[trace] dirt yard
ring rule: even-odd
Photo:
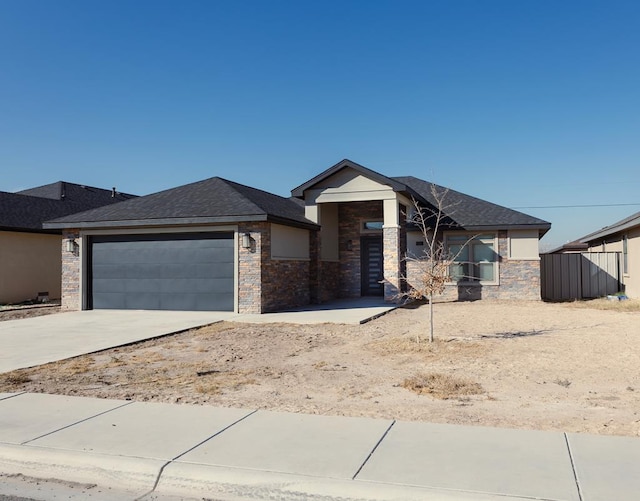
[[[12,320],[47,315],[60,312],[60,301],[42,304],[14,305],[0,305],[0,321]]]
[[[444,303],[435,305],[436,343],[416,343],[415,336],[426,334],[428,306],[399,309],[362,326],[330,325],[242,324],[222,323],[171,336],[34,368],[0,375],[0,391],[29,391],[112,398],[253,408],[334,415],[367,416],[448,423],[640,436],[640,302],[626,301],[614,304],[601,300],[584,303],[558,304],[511,302]]]

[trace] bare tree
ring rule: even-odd
[[[451,214],[451,205],[447,206],[445,202],[448,191],[431,184],[431,193],[435,203],[431,208],[426,207],[413,198],[413,209],[409,222],[414,224],[420,231],[424,240],[424,251],[419,255],[405,255],[405,260],[411,263],[416,272],[411,274],[413,279],[408,290],[400,294],[403,298],[419,300],[427,299],[429,303],[429,342],[434,342],[434,317],[433,304],[434,296],[444,294],[446,283],[450,281],[450,267],[456,260],[464,248],[473,237],[469,240],[453,255],[446,246],[442,236],[443,224],[446,217]],[[421,342],[419,333],[416,337],[416,342]]]

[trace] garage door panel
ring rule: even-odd
[[[201,310],[234,310],[234,274],[235,260],[233,233],[192,234],[111,236],[93,238],[91,246],[91,296],[93,308]]]
[[[119,292],[115,293],[101,293],[98,300],[101,309],[127,309],[126,302],[126,296],[125,296]]]

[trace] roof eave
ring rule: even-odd
[[[579,242],[587,243],[597,239],[606,237],[635,227],[640,226],[640,216],[638,216],[625,222],[612,225],[601,229],[597,231],[587,235],[579,240]]]
[[[376,181],[390,186],[395,191],[406,191],[406,186],[401,183],[370,169],[348,159],[344,159],[316,176],[310,180],[295,188],[291,192],[291,197],[304,198],[304,192],[312,187],[316,184],[345,168],[351,168]]]
[[[257,214],[255,215],[223,216],[215,217],[166,218],[150,219],[124,220],[90,221],[73,222],[71,221],[52,221],[44,223],[44,228],[49,229],[80,228],[100,228],[145,227],[185,225],[208,224],[218,224],[244,222],[263,221],[267,220],[267,214]]]
[[[158,227],[183,225],[224,224],[244,222],[259,222],[266,221],[313,230],[318,230],[319,226],[311,222],[299,221],[281,217],[271,216],[263,214],[248,215],[209,217],[175,218],[143,219],[131,220],[87,221],[77,222],[53,221],[44,223],[45,229],[63,229],[68,228],[91,229],[146,227]]]
[[[489,231],[512,230],[532,230],[537,229],[539,234],[539,238],[545,235],[551,228],[551,223],[545,224],[516,224],[494,225],[471,225],[461,226],[461,229],[468,231]]]
[[[60,232],[55,229],[32,228],[22,227],[0,226],[0,231],[12,232],[25,233],[29,233],[44,234],[51,235],[60,234]]]

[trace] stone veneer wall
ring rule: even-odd
[[[400,242],[400,227],[385,228],[383,230],[383,253],[384,261],[383,265],[384,273],[384,297],[386,301],[396,301],[400,299],[399,295],[401,291],[401,278],[400,273],[401,269]]]
[[[507,232],[501,231],[498,235],[499,267],[499,285],[484,285],[466,284],[462,285],[452,284],[447,286],[443,295],[437,297],[441,301],[492,299],[519,300],[540,300],[540,260],[509,260],[508,255],[508,247]],[[418,279],[419,267],[415,262],[407,261],[407,280],[409,284]]]
[[[269,222],[240,224],[238,230],[240,235],[248,232],[252,240],[251,248],[245,249],[240,246],[239,251],[238,276],[238,307],[240,313],[265,313],[310,304],[310,260],[277,260],[271,259],[271,226]]]
[[[81,259],[79,249],[79,241],[80,235],[77,229],[63,230],[62,239],[62,247],[61,254],[62,264],[61,287],[61,309],[67,311],[75,311],[81,309],[81,286],[80,282],[81,278]],[[75,250],[71,252],[66,251],[66,240],[72,238],[76,240]]]
[[[265,259],[266,252],[264,243],[270,241],[270,228],[269,223],[264,222],[260,223],[244,223],[239,225],[238,230],[240,236],[248,232],[251,237],[251,246],[248,250],[239,245],[238,256],[238,309],[240,313],[262,313],[262,264]],[[267,244],[269,254],[271,245]]]
[[[360,226],[362,220],[383,220],[383,206],[382,201],[368,201],[366,202],[356,202],[340,203],[338,207],[339,229],[339,246],[340,272],[339,297],[360,297],[361,293],[360,239],[361,235]],[[351,244],[349,251],[349,240]]]

